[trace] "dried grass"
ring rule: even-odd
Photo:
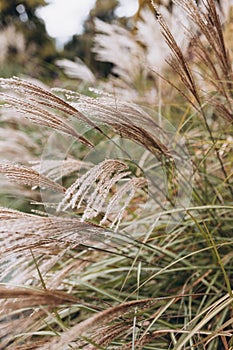
[[[36,171],[30,168],[20,165],[12,163],[8,161],[2,161],[4,162],[0,162],[0,173],[4,174],[9,180],[20,184],[27,185],[31,187],[39,187],[42,189],[47,188],[45,189],[49,189],[53,191],[64,193],[65,192],[65,188],[59,184],[42,175]]]
[[[0,206],[0,262],[1,274],[0,295],[0,348],[16,350],[79,349],[91,350],[104,348],[123,349],[172,348],[176,350],[202,346],[209,350],[231,347],[232,327],[232,295],[230,279],[232,256],[232,199],[230,195],[232,172],[232,139],[224,121],[232,122],[232,67],[224,40],[219,12],[213,0],[202,1],[202,7],[194,1],[175,0],[186,14],[185,25],[192,30],[188,38],[189,48],[181,46],[184,31],[178,40],[166,20],[157,12],[157,19],[172,56],[169,62],[182,82],[176,86],[180,93],[168,114],[178,120],[179,130],[187,128],[188,141],[195,170],[196,185],[193,192],[192,206],[181,200],[179,208],[166,209],[159,199],[164,198],[173,205],[179,196],[179,183],[187,190],[191,178],[185,169],[175,177],[175,165],[186,167],[188,153],[182,152],[183,143],[175,143],[179,133],[174,138],[137,105],[121,101],[107,94],[93,98],[62,89],[55,89],[51,92],[45,88],[18,78],[0,79],[0,88],[11,92],[0,95],[5,107],[16,111],[17,117],[22,115],[37,126],[45,126],[59,132],[64,133],[90,147],[101,139],[118,148],[121,157],[102,160],[96,165],[74,158],[78,154],[84,159],[82,147],[76,142],[78,152],[66,159],[38,160],[35,154],[40,152],[37,141],[30,143],[30,138],[18,130],[12,132],[12,146],[4,137],[4,129],[11,136],[9,128],[5,126],[0,134],[3,150],[16,158],[25,149],[25,160],[33,160],[31,167],[7,161],[0,161],[0,173],[11,181],[52,193],[50,202],[43,201],[43,195],[25,209],[32,209],[36,215]],[[143,12],[138,30],[136,43],[132,35],[118,27],[96,22],[105,37],[100,37],[99,45],[104,44],[117,33],[120,39],[119,45],[138,55],[132,63],[130,73],[127,77],[128,55],[115,67],[123,77],[123,86],[129,86],[136,75],[134,68],[141,69],[145,64],[145,51],[139,44],[148,21],[152,29],[153,13]],[[138,144],[143,149],[139,156],[137,169],[115,138],[114,134]],[[155,176],[148,184],[140,168],[149,174],[161,164],[168,185],[160,185]],[[154,198],[149,197],[146,209],[140,217],[141,201],[145,201],[146,185],[154,185]],[[86,130],[95,129],[94,138],[91,132],[84,135],[76,129],[81,124]],[[177,225],[168,233],[165,228],[170,218]],[[145,79],[155,83],[145,66]],[[13,121],[17,130],[18,125],[7,114],[4,123]],[[176,214],[182,214],[183,221],[176,222]],[[36,134],[43,148],[45,139]],[[55,181],[64,180],[65,188]],[[207,83],[200,89],[200,81]],[[217,117],[212,113],[218,113],[223,119]],[[194,106],[195,114],[189,115]],[[52,210],[45,213],[43,208]],[[163,90],[160,97],[165,98]],[[221,128],[225,131],[219,136]],[[108,29],[112,30],[107,38]]]
[[[53,350],[59,348],[63,348],[76,339],[81,335],[84,335],[94,331],[96,328],[114,321],[115,320],[120,317],[122,317],[128,313],[135,313],[135,308],[139,308],[141,310],[150,307],[154,304],[154,301],[150,299],[145,299],[147,300],[132,301],[121,304],[110,308],[101,312],[97,313],[93,316],[86,320],[76,325],[66,332],[63,333],[60,338],[54,340],[44,346],[42,346],[40,350],[48,349]]]
[[[141,145],[153,153],[169,157],[170,153],[168,148],[169,142],[169,136],[142,108],[132,103],[118,101],[112,97],[92,98],[70,91],[60,89],[56,89],[53,91],[62,92],[69,101],[73,101],[72,105],[90,118],[94,124],[101,126],[107,126],[114,130],[114,132],[121,136],[131,140]]]
[[[232,104],[232,83],[233,75],[231,61],[229,53],[226,48],[224,39],[222,26],[214,0],[208,0],[199,5],[194,1],[182,0],[173,1],[178,5],[182,7],[184,11],[197,29],[197,33],[193,32],[189,33],[192,56],[193,54],[196,58],[197,66],[197,71],[202,77],[202,86],[197,85],[198,78],[193,67],[192,62],[190,63],[178,44],[167,24],[163,19],[156,6],[154,4],[157,15],[157,19],[160,25],[163,36],[171,51],[172,57],[167,61],[174,71],[175,70],[184,86],[192,95],[196,102],[196,108],[203,113],[203,106],[207,103],[211,103],[215,105],[218,111],[221,111],[220,115],[232,123],[233,119]],[[216,97],[209,98],[207,84],[214,88]],[[191,100],[186,96],[189,102]]]
[[[77,172],[82,169],[90,169],[93,165],[79,160],[70,158],[71,159],[57,160],[43,160],[33,161],[31,162],[32,166],[32,170],[33,169],[41,174],[45,174],[48,178],[55,180],[53,181],[57,181],[74,173]]]
[[[94,84],[96,81],[95,77],[91,70],[87,67],[81,59],[77,58],[76,57],[75,62],[74,62],[67,59],[63,59],[59,60],[56,62],[59,67],[63,69],[64,69],[65,74],[74,79],[78,79],[87,83]]]
[[[89,223],[81,222],[78,218],[50,217],[39,217],[41,216],[27,214],[23,215],[16,211],[11,211],[7,209],[3,208],[1,212],[0,234],[1,232],[0,250],[2,255],[8,256],[12,253],[29,250],[30,249],[35,248],[39,249],[43,244],[46,248],[53,247],[57,247],[76,246],[83,243],[88,244],[91,240],[91,238],[102,234],[105,238],[105,230],[101,227]]]
[[[93,145],[87,140],[77,133],[75,129],[67,123],[67,118],[74,116],[76,116],[83,121],[87,123],[87,118],[63,100],[41,87],[21,79],[14,77],[16,78],[4,79],[0,78],[0,86],[5,89],[11,90],[23,95],[23,98],[17,98],[6,94],[0,93],[1,98],[7,103],[3,107],[12,108],[34,123],[52,128],[58,131],[63,132],[74,137],[75,137],[86,145],[92,147]],[[49,108],[57,110],[61,115],[49,112]]]

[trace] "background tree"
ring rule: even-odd
[[[94,7],[90,12],[88,17],[84,23],[84,30],[83,34],[79,35],[74,35],[70,41],[64,46],[64,51],[62,55],[72,60],[77,56],[83,60],[91,69],[98,76],[102,77],[106,77],[110,72],[113,64],[100,62],[96,61],[95,54],[91,50],[93,43],[95,32],[94,18],[98,18],[111,24],[116,18],[115,11],[119,4],[119,0],[97,0]]]
[[[48,4],[43,0],[1,0],[0,5],[0,29],[2,36],[5,35],[4,46],[4,59],[5,63],[2,67],[1,71],[1,75],[11,75],[20,72],[26,73],[36,77],[45,78],[54,75],[54,70],[49,66],[57,56],[54,40],[47,34],[43,20],[37,17],[37,9]],[[21,46],[17,45],[16,36],[20,37],[22,42]],[[11,27],[11,33],[6,36],[6,32]],[[3,39],[2,42],[3,47]]]

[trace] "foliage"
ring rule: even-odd
[[[1,76],[10,76],[14,74],[24,73],[34,77],[40,77],[45,79],[53,76],[53,72],[50,68],[51,64],[57,56],[54,40],[48,36],[43,21],[37,17],[36,11],[38,7],[45,6],[46,2],[43,0],[38,0],[34,1],[28,0],[21,1],[9,0],[10,1],[1,0],[0,9],[0,40],[4,54],[2,52]],[[15,67],[15,62],[17,62],[17,67]],[[10,32],[7,37],[7,31]]]
[[[0,172],[2,179],[0,198],[9,198],[0,208],[1,296],[0,349],[94,349],[167,349],[182,350],[187,349],[232,350],[233,321],[232,314],[233,208],[232,204],[233,122],[232,98],[233,92],[232,51],[228,51],[228,31],[227,14],[212,0],[200,1],[175,0],[170,14],[165,7],[153,4],[157,21],[156,28],[160,28],[161,35],[155,34],[151,10],[142,11],[137,21],[137,38],[120,25],[96,21],[101,27],[103,37],[96,36],[96,53],[103,58],[108,57],[119,77],[110,76],[107,82],[99,81],[87,68],[82,75],[103,92],[92,87],[87,95],[74,91],[58,88],[50,90],[43,84],[17,78],[0,79],[2,112],[0,134],[1,150]],[[128,48],[126,61],[112,61],[118,53],[116,44],[106,45],[108,37],[121,39],[121,48]],[[172,24],[176,13],[184,14],[183,21],[185,28],[177,33]],[[167,61],[151,70],[148,66],[156,52]],[[150,110],[128,100],[129,95],[137,102],[150,106]],[[132,62],[134,69],[127,75],[128,62]],[[152,51],[151,42],[156,46],[157,51]],[[155,93],[150,101],[152,85]]]

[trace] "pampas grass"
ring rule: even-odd
[[[152,84],[156,90],[155,98],[157,119],[147,110],[118,96],[92,90],[93,97],[60,88],[52,90],[20,78],[0,79],[1,103],[0,138],[4,152],[1,156],[0,172],[3,179],[0,198],[5,203],[0,208],[0,311],[0,349],[24,350],[28,349],[122,349],[167,349],[182,350],[187,349],[228,350],[232,349],[232,226],[233,220],[232,209],[232,71],[230,54],[224,39],[223,14],[227,17],[227,10],[211,0],[199,1],[176,0],[172,11],[186,13],[179,39],[170,26],[174,13],[170,15],[161,7],[152,12],[142,12],[136,36],[119,26],[96,22],[104,38],[97,35],[95,49],[101,57],[113,57],[114,45],[109,47],[106,29],[110,29],[109,36],[118,38],[120,47],[129,45],[128,55],[136,53],[128,77],[126,73],[129,60],[113,61],[122,88],[132,86],[139,70],[145,69],[143,88],[134,86],[138,94],[135,99],[145,90],[145,104]],[[156,72],[151,72],[145,61],[145,50],[139,43],[139,33],[151,32],[153,19],[160,30],[158,46],[166,48],[167,67],[164,61]],[[15,205],[16,196],[27,197],[27,204],[20,208]],[[164,127],[163,115],[176,124],[176,128]],[[52,133],[50,141],[56,136],[55,143],[47,142],[50,129]],[[90,77],[89,81],[109,86]],[[181,41],[188,34],[184,47]],[[149,56],[153,61],[152,47]],[[24,150],[24,158],[19,157]]]

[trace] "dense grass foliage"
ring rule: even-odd
[[[0,183],[0,270],[0,349],[24,350],[109,349],[182,350],[186,349],[233,350],[232,284],[233,268],[233,201],[233,136],[233,87],[232,54],[228,36],[230,8],[223,2],[217,5],[213,0],[199,1],[175,0],[172,15],[152,2],[156,17],[149,8],[143,12],[138,20],[137,35],[119,26],[104,24],[97,20],[98,32],[94,49],[102,60],[110,61],[113,56],[114,74],[106,81],[98,81],[87,67],[81,71],[87,79],[86,84],[96,84],[90,90],[80,83],[84,91],[75,91],[59,88],[50,89],[39,82],[18,78],[0,79],[1,116],[0,123]],[[158,27],[160,32],[154,45],[161,48],[163,61],[159,67],[151,66],[154,47],[145,35],[147,29],[151,37]],[[79,60],[76,67],[66,62],[58,62],[74,77],[85,80],[80,72],[75,75],[73,70],[84,66]],[[184,26],[179,28],[180,33],[174,32],[169,24],[178,12],[183,20]],[[117,61],[120,47],[126,56]],[[143,33],[146,42],[142,46]]]

